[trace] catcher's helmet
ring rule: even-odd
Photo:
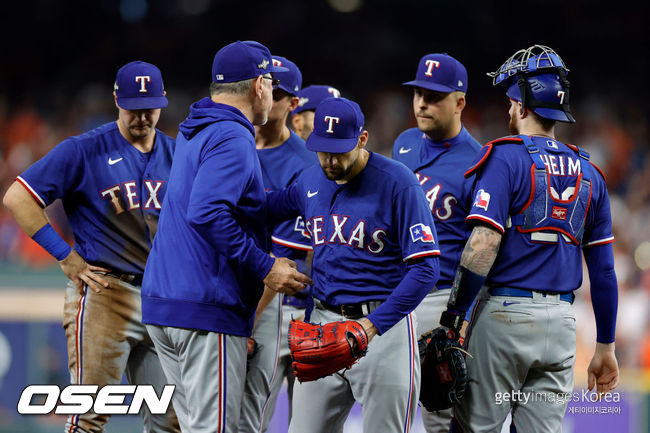
[[[574,123],[575,120],[570,112],[569,103],[569,83],[566,77],[568,70],[559,55],[549,47],[541,45],[535,45],[525,49],[519,50],[514,54],[496,71],[488,74],[493,80],[493,85],[499,85],[507,87],[507,96],[522,103],[522,108],[529,108],[541,117],[563,122]]]

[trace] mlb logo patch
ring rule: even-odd
[[[423,242],[434,242],[434,238],[430,227],[421,223],[419,223],[410,227],[410,232],[413,242],[420,240]]]
[[[552,213],[551,217],[557,219],[562,220],[566,220],[567,214],[567,209],[565,208],[553,206],[552,209]]]
[[[481,189],[477,191],[477,192],[474,203],[474,206],[477,207],[481,208],[487,211],[488,209],[490,198],[490,194],[482,189]]]

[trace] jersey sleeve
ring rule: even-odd
[[[304,222],[302,215],[286,221],[276,226],[272,235],[272,239],[273,243],[289,248],[304,251],[308,251],[312,250],[311,237]]]
[[[30,166],[27,170],[17,177],[17,181],[22,184],[42,207],[46,207],[57,199],[65,196],[79,184],[79,179],[83,174],[84,160],[74,139],[66,139],[53,148],[50,152]]]
[[[610,205],[609,198],[605,184],[601,179],[592,179],[593,188],[597,190],[592,192],[592,198],[588,212],[587,221],[587,226],[583,238],[583,248],[606,244],[614,242],[614,237],[612,233],[612,227]],[[592,170],[593,176],[598,176],[596,170]]]
[[[404,261],[427,256],[440,256],[440,251],[437,236],[432,216],[423,191],[418,184],[409,186],[397,194],[394,205],[394,211],[396,214],[398,239],[402,252]]]
[[[510,205],[510,198],[512,194],[512,188],[511,179],[513,175],[507,162],[498,152],[493,152],[493,155],[485,162],[483,167],[475,174],[476,178],[473,184],[470,196],[470,210],[466,220],[469,222],[483,222],[493,227],[503,234],[509,213]]]

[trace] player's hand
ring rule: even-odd
[[[365,332],[366,332],[368,339],[369,343],[372,339],[378,332],[377,328],[374,325],[370,320],[365,317],[357,321],[363,326]]]
[[[61,268],[64,273],[76,286],[80,294],[84,295],[84,285],[87,285],[96,292],[100,292],[102,288],[106,288],[109,284],[107,280],[94,272],[110,272],[110,270],[101,267],[90,265],[73,249],[66,258],[59,262]]]
[[[299,291],[304,290],[309,285],[314,283],[310,278],[297,270],[296,263],[289,259],[282,257],[278,257],[275,261],[271,269],[263,281],[266,286],[277,292],[292,295]]]
[[[588,368],[588,388],[591,392],[595,384],[599,400],[602,395],[612,391],[617,386],[619,379],[619,369],[614,350],[614,343],[607,344],[597,343],[596,350]]]

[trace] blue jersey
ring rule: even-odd
[[[446,289],[451,287],[466,242],[472,229],[465,221],[472,203],[471,179],[464,179],[464,173],[470,166],[482,146],[463,128],[457,136],[449,140],[441,141],[433,141],[416,127],[403,132],[395,141],[393,149],[393,159],[400,161],[415,173],[424,191],[435,223],[441,250],[440,265],[440,277],[437,284],[437,289]]]
[[[26,170],[17,180],[25,186],[43,208],[58,198],[62,199],[69,223],[74,233],[75,249],[87,262],[105,267],[117,272],[142,275],[156,229],[160,210],[166,190],[175,144],[174,140],[156,129],[154,147],[149,153],[141,153],[121,135],[116,122],[111,122],[81,135],[66,139]]]
[[[260,162],[265,189],[269,191],[281,190],[292,184],[307,167],[318,164],[318,160],[315,154],[307,149],[304,141],[291,130],[290,137],[282,145],[267,149],[256,149]],[[310,236],[306,229],[302,216],[279,224],[272,228],[272,251],[277,257],[288,256],[287,249],[306,251],[311,250],[311,241]]]
[[[373,300],[386,301],[407,273],[407,260],[440,255],[434,224],[423,193],[415,176],[403,165],[375,153],[370,153],[366,167],[356,176],[345,184],[339,184],[326,178],[319,165],[308,168],[286,192],[290,202],[294,204],[297,211],[304,215],[311,235],[314,254],[312,272],[313,286],[312,293],[314,297],[333,305],[357,303]],[[383,325],[371,318],[379,309],[367,316],[378,328]]]
[[[476,172],[476,181],[473,189],[474,199],[468,221],[480,221],[490,225],[503,234],[499,252],[486,281],[487,286],[505,286],[531,290],[569,292],[580,287],[582,280],[582,261],[581,248],[613,242],[609,199],[602,173],[581,154],[578,149],[547,137],[532,136],[533,153],[528,152],[526,146],[520,137],[507,137],[493,142],[484,147],[476,163],[469,172]],[[523,216],[547,215],[538,229],[531,229]],[[535,159],[546,172],[546,182],[537,181],[533,188],[536,170]],[[578,235],[579,227],[572,228],[572,217],[573,213],[581,213],[580,223],[584,223],[583,232]],[[580,196],[581,181],[589,179],[588,191],[583,200]],[[534,192],[546,194],[545,188],[549,191],[547,196],[540,196]]]

